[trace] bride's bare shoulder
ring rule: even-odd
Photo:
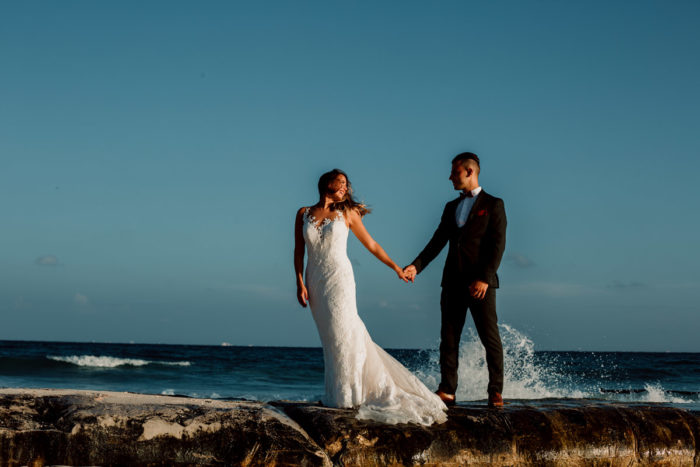
[[[343,214],[347,220],[348,227],[358,222],[361,222],[362,216],[360,212],[357,208],[350,208],[345,210]]]
[[[302,220],[305,214],[309,209],[309,207],[303,206],[300,208],[299,208],[296,214],[296,217],[297,221],[298,221]]]

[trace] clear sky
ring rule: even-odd
[[[359,198],[375,209],[364,221],[369,231],[398,263],[409,263],[429,240],[445,203],[456,195],[447,179],[452,156],[467,149],[481,155],[483,189],[504,199],[509,222],[498,300],[499,319],[530,336],[540,350],[700,351],[699,203],[700,137],[700,3],[693,1],[333,2],[118,1],[4,2],[0,5],[0,317],[0,339],[320,346],[310,313],[296,304],[292,259],[294,214],[299,207],[315,203],[318,175],[337,166],[347,172]],[[411,285],[402,284],[352,237],[348,248],[357,279],[359,312],[377,343],[387,347],[436,347],[439,335],[439,283],[444,253]]]

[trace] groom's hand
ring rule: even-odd
[[[407,279],[411,281],[413,283],[417,274],[417,270],[415,266],[413,265],[409,265],[404,268],[403,271]]]
[[[480,300],[484,298],[486,294],[488,287],[488,283],[481,281],[477,280],[472,283],[469,288],[470,293],[472,297]]]

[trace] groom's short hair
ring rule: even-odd
[[[466,168],[469,161],[475,161],[477,168],[477,174],[480,170],[480,161],[479,157],[475,154],[470,152],[464,152],[459,154],[453,158],[452,163],[458,163],[462,164]]]

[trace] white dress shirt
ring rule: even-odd
[[[456,220],[458,227],[463,227],[467,220],[468,216],[478,194],[482,191],[482,187],[479,186],[471,191],[471,197],[465,197],[462,199],[457,207],[455,214]]]

